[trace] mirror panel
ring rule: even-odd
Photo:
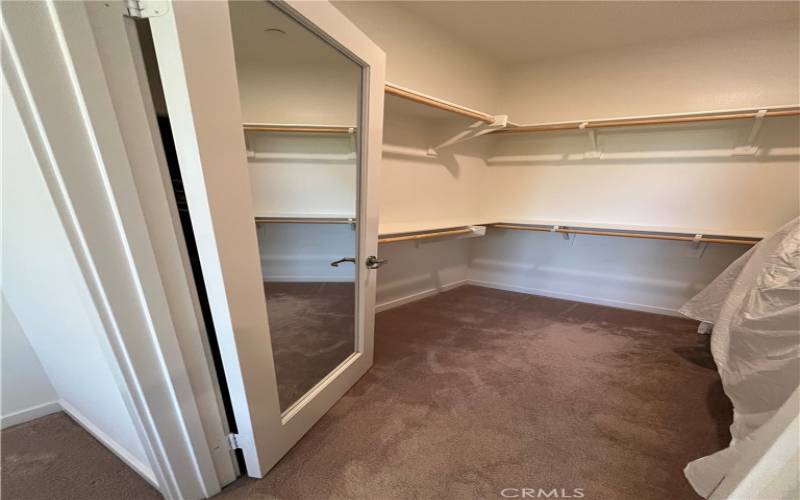
[[[358,150],[362,68],[269,2],[231,1],[230,10],[246,146],[265,295],[281,409],[283,413],[356,350],[355,308],[358,242]]]

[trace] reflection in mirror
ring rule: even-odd
[[[362,68],[269,2],[231,1],[230,8],[238,80],[262,270],[281,410],[285,411],[355,351],[355,287],[358,234],[357,208],[358,170],[357,144]]]

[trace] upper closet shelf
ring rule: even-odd
[[[385,83],[385,93],[391,97],[387,99],[387,114],[393,109],[398,109],[402,113],[414,116],[422,116],[428,118],[439,118],[450,115],[457,115],[475,121],[470,126],[439,144],[428,150],[425,154],[429,156],[435,156],[436,150],[469,140],[506,127],[508,123],[508,117],[504,115],[492,115],[434,97],[390,83]],[[418,106],[412,109],[406,109],[400,102],[410,102],[423,105],[425,108]],[[398,98],[393,100],[392,96]],[[396,153],[401,151],[392,151]]]
[[[491,134],[514,134],[559,131],[584,130],[588,133],[591,146],[590,150],[574,159],[636,159],[641,156],[641,152],[627,153],[613,153],[606,155],[599,149],[597,129],[697,123],[751,119],[752,127],[745,143],[730,150],[711,150],[703,152],[702,156],[714,157],[739,156],[754,156],[759,152],[758,137],[765,118],[793,116],[800,115],[800,105],[785,105],[759,108],[711,111],[691,113],[628,117],[620,118],[518,125],[492,131]],[[519,158],[499,157],[489,159],[490,163],[515,161]],[[685,157],[686,153],[676,152],[661,153],[661,157]],[[797,154],[793,149],[789,154]]]
[[[425,221],[399,222],[389,223],[381,222],[379,225],[379,236],[382,237],[411,233],[437,231],[441,231],[472,226],[483,225],[498,221],[474,216],[476,217],[467,217],[431,220]]]
[[[766,117],[795,116],[800,115],[800,105],[786,105],[743,109],[709,111],[689,113],[669,114],[589,120],[570,121],[520,125],[512,126],[491,132],[495,134],[506,134],[557,131],[641,126],[704,122],[746,119],[754,119],[759,120]]]
[[[243,126],[244,131],[249,132],[295,133],[316,134],[354,134],[358,128],[354,126],[320,125],[310,124],[286,124],[264,123],[244,123]]]
[[[421,104],[444,111],[462,116],[490,124],[495,123],[495,116],[475,110],[434,97],[387,82],[385,85],[385,93],[402,98],[406,100]]]

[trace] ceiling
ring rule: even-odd
[[[264,1],[238,0],[229,2],[233,37],[237,62],[244,62],[268,64],[311,64],[356,65],[351,60],[279,9]],[[268,31],[270,29],[283,31]]]
[[[800,2],[757,1],[753,2],[725,1],[691,1],[687,2],[663,1],[519,1],[401,1],[395,3],[417,16],[425,19],[478,53],[506,65],[518,64],[546,58],[619,48],[626,46],[706,36],[713,33],[738,32],[745,34],[752,29],[763,29],[776,25],[792,25],[797,29],[800,19]]]

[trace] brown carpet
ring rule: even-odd
[[[697,335],[694,321],[469,286],[377,314],[375,366],[315,426],[263,480],[241,479],[223,491],[221,498],[340,499],[452,499],[499,498],[503,488],[582,489],[586,499],[697,499],[681,472],[687,462],[723,447],[728,442],[731,410],[708,351],[708,338]]]
[[[0,472],[0,495],[3,499],[28,500],[54,500],[59,499],[91,500],[157,499],[162,497],[159,493],[112,453],[63,413],[56,413],[39,419],[2,430],[0,441],[2,456]]]
[[[727,444],[731,410],[710,357],[706,337],[696,335],[693,321],[468,286],[381,313],[377,316],[375,366],[312,429],[262,481],[242,478],[223,490],[220,499],[448,499],[499,498],[503,488],[582,489],[586,499],[697,499],[681,473],[685,463]],[[33,442],[23,438],[9,443],[3,430],[3,497],[14,498],[127,498],[146,498],[152,492],[143,481],[127,480],[132,473],[84,433],[83,440],[95,445],[75,444],[58,456],[51,472],[34,466],[28,475],[20,465],[10,474],[6,457],[35,449],[37,455],[48,454],[57,433],[83,433],[74,424],[62,430],[43,418],[41,429],[51,438]],[[95,451],[106,457],[84,472],[82,463],[94,461]],[[98,494],[86,487],[94,482],[104,489]]]
[[[264,282],[271,337],[281,411],[285,410],[354,352],[355,339],[354,320],[355,296],[354,283],[308,283]]]

